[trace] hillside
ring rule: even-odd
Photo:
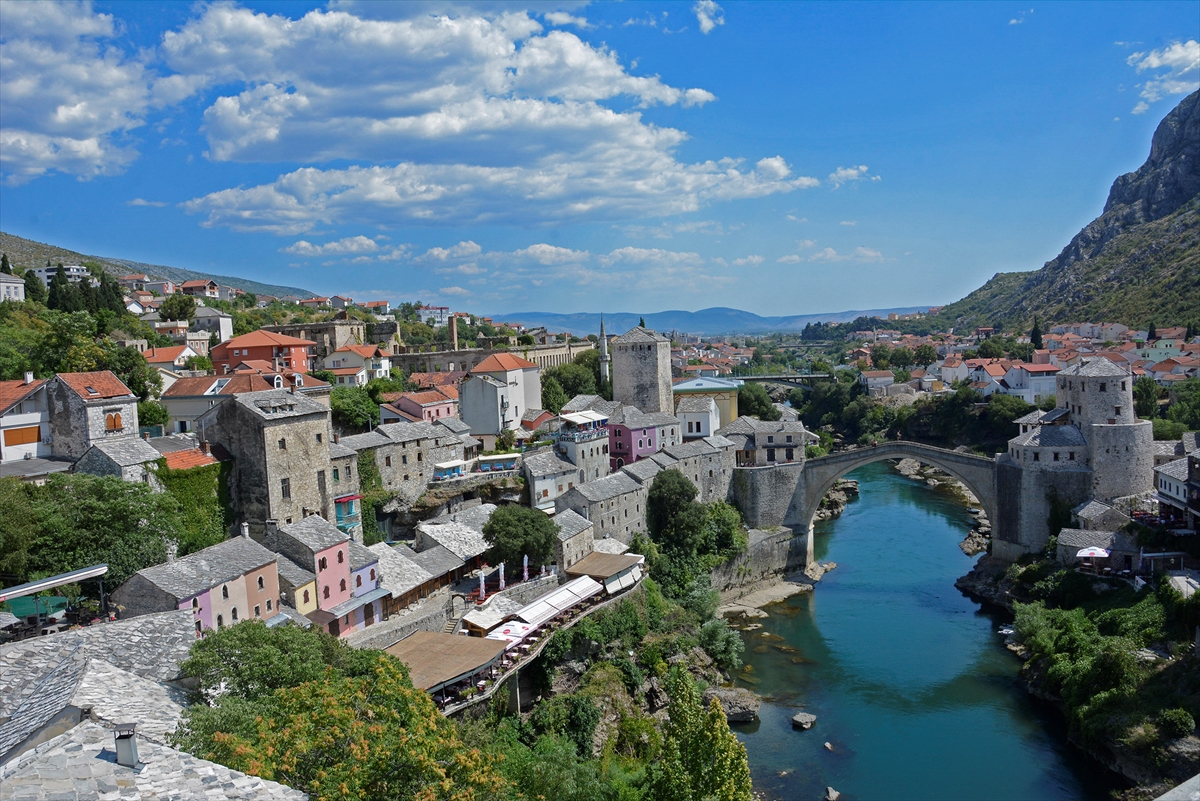
[[[247,292],[279,296],[291,294],[302,298],[314,296],[313,292],[301,288],[266,284],[242,278],[203,273],[181,268],[143,263],[129,260],[83,254],[47,244],[0,232],[0,251],[6,254],[15,267],[22,269],[45,266],[46,262],[81,263],[87,261],[99,263],[106,271],[116,276],[134,273],[144,273],[152,277],[180,282],[188,280],[211,279],[223,285],[241,289]]]
[[[619,334],[639,324],[639,318],[644,318],[647,326],[658,331],[676,331],[702,335],[741,333],[747,334],[801,330],[809,322],[848,322],[862,316],[877,316],[885,318],[891,312],[902,314],[927,310],[927,306],[885,309],[857,310],[788,316],[762,316],[746,311],[724,307],[716,307],[693,311],[674,310],[642,314],[621,312],[603,314],[607,332]],[[532,327],[543,326],[552,331],[564,331],[580,335],[598,333],[601,315],[597,313],[564,314],[534,311],[491,315],[496,319]]]
[[[1153,321],[1160,325],[1200,321],[1200,91],[1186,97],[1159,125],[1153,137],[1150,156],[1140,169],[1115,179],[1102,215],[1079,232],[1056,258],[1034,273],[1001,273],[962,300],[950,304],[932,320],[942,325],[972,328],[980,324],[1027,328],[1036,314],[1044,324],[1083,320],[1120,322],[1141,328]]]

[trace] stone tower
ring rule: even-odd
[[[640,327],[636,327],[614,340],[612,349],[613,399],[623,404],[634,406],[644,412],[662,412],[673,413],[673,397],[669,339],[653,331]]]
[[[603,382],[611,383],[612,377],[607,337],[606,336],[603,318],[601,315],[599,338],[599,355],[600,375]]]

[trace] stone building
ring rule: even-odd
[[[807,430],[801,421],[763,421],[753,417],[740,417],[735,421],[716,432],[736,445],[736,462],[739,467],[765,466],[774,464],[803,461],[805,457],[805,446],[819,442],[819,437]]]
[[[420,422],[383,423],[370,432],[340,438],[338,444],[359,454],[371,453],[383,488],[403,503],[415,501],[425,490],[433,477],[435,464],[464,459],[464,439],[445,426]]]
[[[201,440],[219,444],[234,457],[234,466],[230,480],[231,498],[240,521],[247,522],[255,535],[262,535],[268,520],[280,520],[285,525],[317,513],[327,520],[335,518],[336,503],[356,503],[349,496],[357,495],[358,477],[348,453],[340,450],[338,481],[333,481],[332,436],[329,408],[295,391],[271,390],[235,395],[196,418],[195,429]],[[347,533],[358,533],[353,526]]]
[[[149,484],[156,489],[160,486],[154,474],[152,467],[163,455],[142,438],[133,437],[108,442],[98,442],[86,451],[73,468],[75,472],[101,476],[114,476],[128,482]]]
[[[669,339],[653,331],[640,327],[636,327],[611,342],[611,353],[613,377],[613,398],[620,403],[633,406],[646,413],[663,412],[670,414],[674,408],[672,391],[671,348]]]
[[[704,395],[696,396],[681,395],[676,398],[675,416],[679,419],[684,431],[684,439],[689,440],[713,435],[720,427],[720,415],[716,402],[712,397]]]
[[[567,509],[555,515],[554,521],[558,527],[557,535],[554,546],[554,562],[561,572],[567,570],[593,551],[593,524],[572,510]]]
[[[316,363],[321,363],[335,351],[348,345],[363,344],[368,341],[366,337],[366,325],[363,321],[348,319],[337,319],[328,321],[266,326],[261,330],[274,332],[312,342],[312,356],[316,357]]]
[[[246,536],[237,536],[191,554],[140,570],[112,593],[111,601],[121,607],[123,618],[173,610],[191,610],[196,633],[221,628],[249,618],[268,620],[281,614],[279,581],[277,571],[277,555]]]
[[[628,544],[636,534],[646,532],[645,508],[648,486],[640,483],[623,471],[574,487],[563,494],[555,501],[559,515],[565,510],[572,510],[595,525],[593,535],[596,539],[612,537]]]
[[[93,444],[136,438],[138,431],[137,398],[111,370],[82,373],[60,373],[46,383],[46,391],[48,403],[52,454],[78,460]]]

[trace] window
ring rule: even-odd
[[[766,458],[767,461],[771,462],[775,461],[775,449],[767,449],[767,453]]]
[[[310,591],[306,588],[303,593],[303,603],[307,604],[311,602],[310,595]]]
[[[286,450],[286,439],[282,438],[278,440],[278,450]]]
[[[344,552],[343,552],[339,550],[337,553],[337,559],[338,563],[344,563],[345,558],[344,557]]]
[[[788,443],[792,443],[793,439],[792,435],[787,435],[786,438],[786,442]]]
[[[123,427],[122,417],[119,412],[115,412],[106,415],[105,426],[107,431],[111,432],[122,431]]]
[[[328,585],[323,588],[323,596],[327,601],[330,597],[330,589]]]
[[[794,449],[788,448],[786,451],[786,460],[791,462],[794,458]],[[711,476],[711,470],[710,473]]]
[[[544,498],[548,497],[549,491],[548,489],[543,489],[542,492],[542,497]]]
[[[322,434],[320,433],[316,433],[315,435],[317,444],[318,443],[322,443],[323,439]]]
[[[1115,412],[1115,416],[1120,416],[1122,407],[1118,406],[1116,406],[1115,408],[1114,406]]]
[[[1040,453],[1035,451],[1034,453],[1033,451],[1033,461],[1040,461]]]
[[[346,579],[341,579],[340,582],[340,591],[344,593],[347,589]]]
[[[198,598],[193,598],[192,601],[192,606],[193,610],[198,609]]]
[[[238,612],[236,607],[232,607],[231,614],[232,621],[237,622],[238,620]]]
[[[376,570],[373,568],[371,568],[369,574],[371,582],[376,580]]]
[[[1068,460],[1072,461],[1075,460],[1075,452],[1069,452],[1068,456]]]
[[[773,443],[774,439],[772,435],[768,435],[767,438],[767,442],[769,443]]]
[[[402,454],[402,464],[406,464],[408,463],[408,459],[407,454]],[[388,457],[389,461],[388,463],[390,466],[390,457]]]
[[[228,599],[229,595],[227,585],[223,585],[222,590],[222,599]]]
[[[417,454],[417,461],[419,462],[423,460],[423,455],[420,451]]]
[[[385,466],[390,468],[391,464],[391,457],[389,456],[385,456]],[[404,457],[405,463],[406,461],[406,457]]]
[[[324,571],[327,567],[327,557],[321,557],[318,562],[318,567],[319,571]]]
[[[202,634],[202,625],[200,621],[196,621],[195,623],[196,631],[197,634]]]
[[[362,585],[362,578],[360,574],[355,577],[356,587],[361,587]]]
[[[291,499],[290,488],[290,482],[289,478],[283,478],[281,481],[281,497],[284,499]]]
[[[259,576],[257,580],[257,585],[259,590],[261,591],[265,589],[265,580],[263,576]]]
[[[266,607],[268,611],[272,611],[272,601],[271,599],[267,599],[266,603]]]
[[[337,468],[333,468],[333,480],[336,484],[340,480],[339,469]]]
[[[1052,457],[1055,462],[1059,461],[1059,452],[1053,452]]]
[[[261,616],[260,606],[256,605],[254,608],[254,615],[256,618],[260,618]]]
[[[217,628],[219,629],[223,627],[223,616],[219,614],[217,616]]]
[[[1100,382],[1099,387],[1099,391],[1102,392],[1106,392],[1106,382]]]

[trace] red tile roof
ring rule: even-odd
[[[497,353],[490,356],[470,371],[474,373],[482,373],[503,372],[538,367],[535,363],[510,353]]]
[[[468,374],[463,371],[447,371],[445,372],[414,372],[409,376],[409,380],[421,387],[431,387],[449,385],[456,385],[462,381]]]
[[[372,358],[378,354],[386,356],[387,354],[382,351],[377,345],[361,345],[355,344],[353,345],[347,345],[337,349],[335,352],[353,352],[365,358]]]
[[[315,345],[315,342],[264,330],[259,330],[231,338],[217,347],[236,348],[270,346],[306,346]]]
[[[233,372],[268,373],[274,373],[275,369],[273,363],[265,360],[242,360],[233,367]]]
[[[97,372],[59,373],[57,377],[83,399],[88,400],[132,396],[131,390],[111,371],[95,371]]]
[[[433,390],[403,393],[391,403],[394,403],[402,398],[410,400],[422,406],[446,403],[452,400],[439,391]]]
[[[210,284],[215,284],[215,281],[207,280],[193,280],[189,281],[185,281],[181,286],[185,288],[195,288],[206,287]]]
[[[160,348],[148,348],[144,353],[147,362],[151,364],[157,364],[172,363],[180,356],[187,346],[180,346]]]
[[[35,379],[32,383],[26,384],[23,380],[0,381],[0,414],[5,412],[23,400],[47,382],[43,379]]]
[[[343,368],[337,368],[329,369],[326,371],[336,375],[356,375],[364,371],[365,367],[347,367]]]
[[[172,470],[182,470],[219,463],[217,459],[210,454],[206,454],[199,448],[168,452],[163,455],[167,467]]]

